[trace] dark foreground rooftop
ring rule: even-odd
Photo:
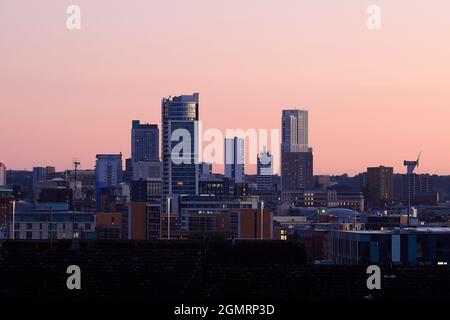
[[[304,247],[300,243],[275,241],[260,241],[230,242],[192,241],[122,242],[82,241],[74,243],[70,241],[37,241],[0,241],[0,299],[69,300],[104,300],[127,299],[162,300],[210,300],[233,299],[290,301],[319,300],[387,300],[410,299],[445,299],[450,297],[450,267],[382,268],[382,290],[369,290],[366,285],[367,275],[365,266],[314,266],[306,264]],[[68,290],[66,286],[67,277],[66,270],[69,265],[77,265],[81,268],[82,290]]]

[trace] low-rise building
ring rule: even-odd
[[[108,213],[103,213],[101,212],[96,214],[96,232],[98,240],[120,240],[122,232],[121,233],[122,223],[122,212]]]
[[[329,259],[336,264],[360,264],[397,265],[425,265],[430,266],[442,264],[447,264],[450,260],[450,228],[444,228],[418,227],[416,228],[405,228],[401,229],[369,231],[365,230],[355,231],[331,231],[329,238]]]
[[[298,207],[321,208],[341,208],[350,209],[361,213],[364,209],[364,195],[360,192],[339,192],[335,190],[308,190],[306,191],[282,191],[281,199],[285,202]]]
[[[69,211],[66,203],[41,203],[31,211],[18,211],[10,221],[9,234],[9,239],[34,240],[61,239],[96,239],[96,214],[93,212],[85,212]]]

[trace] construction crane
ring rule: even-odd
[[[411,208],[411,195],[413,186],[411,186],[412,175],[413,175],[415,169],[419,167],[420,158],[422,152],[420,152],[417,159],[418,160],[412,161],[405,160],[403,165],[407,167],[407,172],[408,192],[408,201],[407,220],[407,226],[411,225],[410,224]]]

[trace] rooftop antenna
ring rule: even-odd
[[[408,192],[408,201],[407,222],[407,226],[411,225],[410,224],[411,206],[411,187],[412,189],[411,182],[411,178],[413,174],[415,169],[419,167],[420,160],[421,154],[423,152],[420,152],[416,161],[411,161],[405,160],[403,165],[407,167],[407,172]]]
[[[80,159],[74,158],[76,159],[73,159],[72,163],[74,166],[74,172],[75,170],[74,179],[74,188],[73,186],[74,193],[76,193],[77,187],[77,170],[81,163],[79,160]],[[76,237],[76,232],[74,227],[75,225],[75,213],[76,209],[74,208],[73,207],[72,222],[72,239],[75,239]]]

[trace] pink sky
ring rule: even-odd
[[[121,1],[103,0],[40,0],[0,0],[0,159],[10,168],[19,169],[52,164],[60,170],[69,168],[73,157],[80,158],[83,168],[93,168],[96,153],[124,153],[124,158],[130,155],[130,128],[132,118],[155,123],[160,122],[160,99],[165,96],[200,92],[201,106],[200,114],[205,128],[280,128],[281,111],[284,107],[309,109],[310,113],[310,144],[314,149],[316,174],[359,173],[368,166],[383,165],[394,166],[397,171],[404,171],[402,160],[414,158],[423,150],[420,172],[450,174],[450,0],[378,0],[316,1],[234,0],[222,1],[200,0]],[[382,30],[370,32],[366,27],[366,8],[373,3],[382,8]],[[82,14],[81,31],[66,30],[66,7],[70,4],[80,5]]]

